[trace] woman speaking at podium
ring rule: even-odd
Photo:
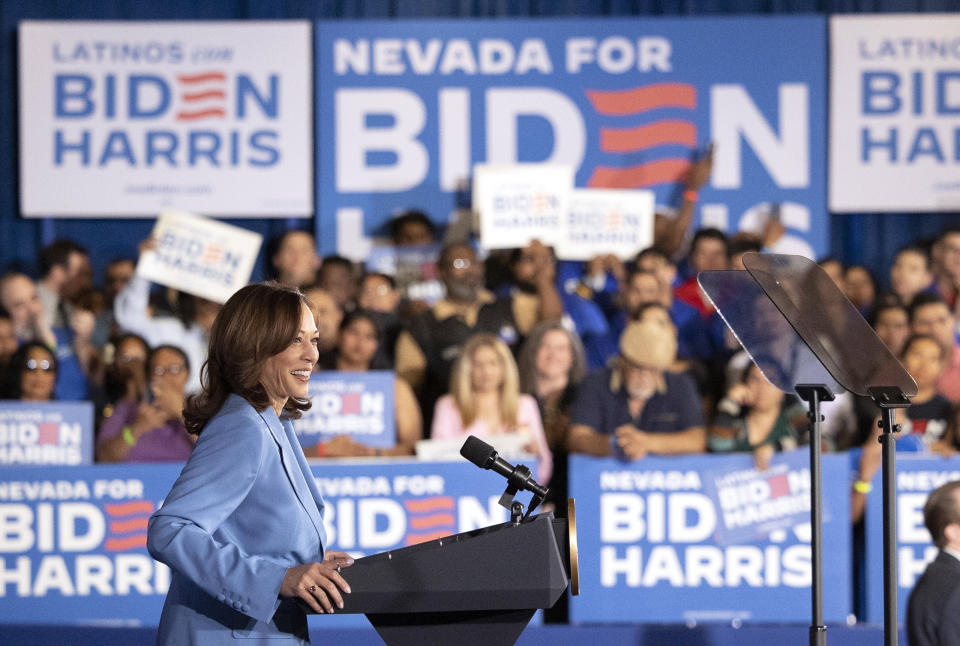
[[[308,643],[306,615],[298,599],[319,613],[332,612],[350,590],[339,569],[354,562],[343,552],[325,552],[324,505],[290,423],[310,406],[306,387],[317,357],[317,329],[307,301],[298,291],[271,283],[244,286],[227,301],[213,324],[200,394],[188,399],[184,413],[187,430],[199,436],[196,447],[163,504],[149,520],[148,548],[153,557],[171,567],[172,577],[159,625],[157,644],[233,644],[235,638],[281,638],[276,643]]]

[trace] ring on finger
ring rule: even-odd
[[[336,568],[337,573],[339,574],[341,571],[341,566],[339,563]]]
[[[312,593],[313,591],[314,593],[317,589],[317,586],[315,585],[311,585],[310,587],[309,585],[308,591]]]

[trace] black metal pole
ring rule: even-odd
[[[882,408],[882,415],[880,443],[882,447],[883,530],[884,604],[884,645],[889,646],[896,646],[898,639],[898,610],[897,605],[898,585],[896,509],[896,496],[895,433],[897,429],[895,423],[896,408]]]

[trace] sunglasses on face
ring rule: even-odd
[[[39,370],[46,372],[52,370],[53,366],[52,362],[46,359],[37,360],[35,359],[29,359],[26,363],[25,369],[32,372]]]
[[[185,366],[181,365],[172,365],[170,366],[155,366],[152,370],[152,375],[159,377],[163,376],[167,374],[177,375],[185,371]]]

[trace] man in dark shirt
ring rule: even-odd
[[[934,561],[930,563],[910,594],[907,612],[907,631],[910,646],[960,646],[960,481],[953,481],[940,486],[931,493],[924,507],[924,522],[935,544],[940,550]]]
[[[592,373],[581,383],[571,414],[570,451],[598,456],[615,455],[636,461],[648,454],[672,454],[699,453],[705,451],[706,437],[700,400],[692,380],[685,375],[672,373],[667,370],[675,360],[677,343],[673,328],[649,319],[628,324],[620,339],[620,352],[614,367]]]

